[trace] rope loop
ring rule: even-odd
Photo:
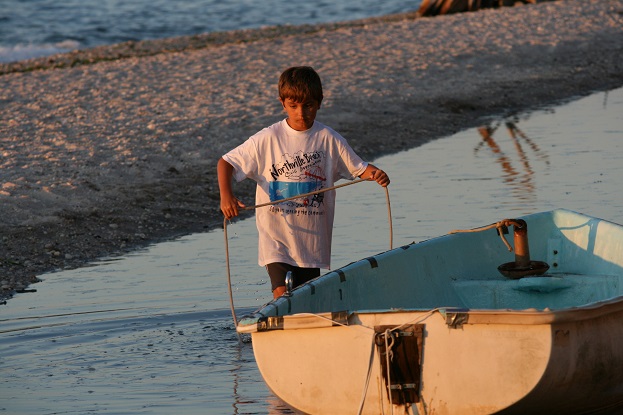
[[[387,376],[387,381],[388,393],[390,406],[393,414],[393,402],[391,390],[391,364],[390,364],[393,359],[393,348],[395,341],[394,335],[391,329],[386,329],[384,334],[385,342],[385,353]]]
[[[450,234],[480,232],[495,228],[498,230],[498,233],[510,253],[513,249],[506,239],[505,240],[503,229],[507,227],[512,226],[519,229],[523,228],[524,224],[520,222],[515,219],[505,219],[498,222],[492,224],[477,228],[465,230],[454,230],[448,233]]]
[[[365,181],[372,181],[367,179],[358,179],[352,181],[326,188],[320,189],[315,191],[297,195],[287,198],[243,208],[245,210],[251,210],[263,207],[277,204],[292,200],[317,194],[333,190]],[[227,218],[224,218],[223,224],[227,274],[228,286],[228,291],[232,316],[236,329],[238,326],[238,322],[235,311],[233,300],[230,265],[229,248],[227,230]],[[389,227],[389,243],[390,249],[393,249],[393,230],[389,192],[387,185],[385,188]],[[237,331],[239,343],[243,343],[239,333]]]

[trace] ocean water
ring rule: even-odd
[[[279,415],[296,413],[267,389],[256,366],[250,341],[238,342],[229,308],[223,231],[217,230],[162,243],[120,258],[103,260],[87,267],[39,276],[44,281],[31,286],[36,292],[18,295],[0,307],[0,414],[22,415],[69,414],[200,414],[204,415],[241,414],[266,414]],[[613,91],[597,93],[561,106],[494,121],[480,129],[469,129],[401,153],[373,160],[391,176],[390,194],[395,247],[445,234],[454,229],[467,229],[534,212],[561,207],[623,224],[623,198],[621,194],[623,147],[623,87]],[[374,183],[364,182],[338,189],[332,262],[335,268],[388,249],[389,239],[385,193]],[[234,303],[239,317],[271,299],[269,283],[264,270],[257,265],[257,235],[253,218],[228,225]]]
[[[294,0],[66,0],[0,0],[0,62],[10,62],[79,49],[122,42],[164,38],[230,30],[256,28],[266,26],[312,24],[350,20],[417,10],[420,0],[322,0],[316,1]]]

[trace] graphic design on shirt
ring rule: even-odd
[[[301,151],[294,154],[295,155],[284,154],[281,161],[272,165],[270,173],[274,181],[269,182],[269,196],[271,201],[276,201],[319,190],[325,187],[327,179],[322,167],[324,162],[325,156],[324,152],[317,151],[305,153]],[[295,208],[300,207],[320,207],[323,203],[323,193],[312,195],[286,202],[290,206]],[[276,208],[272,211],[278,211],[281,209]]]

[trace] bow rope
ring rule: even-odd
[[[333,190],[365,181],[372,181],[368,179],[359,179],[326,188],[274,201],[242,208],[244,210],[251,210],[292,200],[310,196]],[[233,302],[233,297],[231,279],[229,249],[227,229],[227,223],[228,219],[224,218],[223,226],[226,258],[226,262],[228,285],[228,290],[230,303],[230,307],[235,326],[237,329],[238,323]],[[393,247],[393,229],[391,211],[391,207],[388,188],[386,185],[385,190],[388,215],[389,229],[389,246],[391,250]],[[243,342],[241,340],[240,334],[237,332],[239,342]]]

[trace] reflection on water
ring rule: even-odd
[[[238,344],[229,313],[222,231],[187,236],[113,261],[104,261],[87,268],[42,276],[43,282],[33,286],[38,292],[18,296],[0,308],[0,413],[15,414],[89,413],[116,414],[282,414],[295,413],[267,390],[256,367],[250,343]],[[374,160],[393,177],[390,188],[395,246],[444,234],[451,230],[485,225],[504,218],[563,207],[623,224],[623,200],[620,190],[623,149],[623,89],[587,97],[559,108],[501,120],[429,143],[413,150]],[[377,184],[366,182],[338,190],[332,263],[334,268],[389,248],[385,193]],[[253,220],[237,221],[229,227],[234,301],[240,314],[253,310],[272,297],[264,270],[257,266],[256,230]]]
[[[474,151],[475,157],[483,145],[486,145],[491,152],[484,157],[491,156],[501,166],[503,182],[507,183],[512,190],[512,194],[519,199],[529,201],[534,201],[535,194],[534,171],[531,166],[529,156],[524,149],[522,142],[528,146],[537,161],[544,162],[546,166],[550,164],[547,154],[542,151],[536,142],[528,137],[517,125],[517,120],[509,120],[503,123],[498,122],[493,125],[484,126],[477,129],[483,140],[475,147]],[[514,151],[508,155],[502,150],[496,141],[494,135],[502,124],[504,124],[512,141]]]
[[[375,163],[387,170],[393,180],[390,188],[394,227],[395,246],[412,241],[420,241],[444,234],[453,229],[464,229],[496,222],[501,219],[558,208],[566,208],[623,224],[623,198],[620,191],[623,153],[623,88],[609,92],[606,106],[604,99],[605,93],[596,94],[557,108],[495,121],[480,128],[467,130],[396,155],[379,158]],[[334,237],[334,265],[339,266],[386,246],[384,236],[387,232],[384,195],[373,184],[363,184],[345,188],[337,195],[342,205],[338,204]]]

